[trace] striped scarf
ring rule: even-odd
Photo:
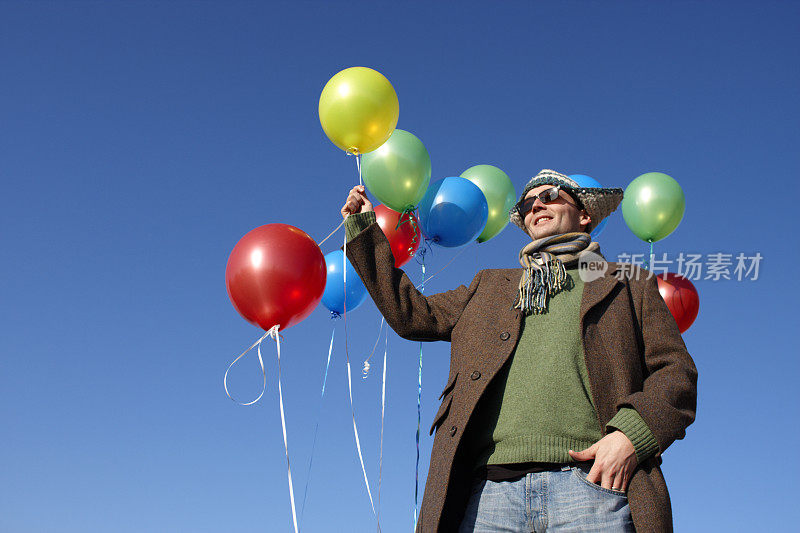
[[[565,267],[576,263],[580,254],[586,252],[593,252],[599,254],[599,245],[591,239],[589,234],[581,232],[570,232],[546,237],[532,241],[519,251],[519,260],[524,269],[519,285],[519,293],[513,308],[521,309],[526,314],[542,314],[546,312],[549,298],[563,289],[569,280]]]

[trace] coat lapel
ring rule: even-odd
[[[607,271],[604,276],[593,281],[585,283],[583,291],[580,309],[580,323],[583,324],[583,320],[587,312],[593,307],[599,303],[609,295],[617,284],[621,282],[615,275],[619,265],[615,262],[609,262]]]
[[[520,315],[519,310],[513,308],[513,305],[516,301],[519,290],[519,285],[523,270],[522,268],[518,268],[514,269],[505,269],[505,278],[506,282],[503,288],[503,298],[509,302],[508,307],[513,311]]]

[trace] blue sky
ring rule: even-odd
[[[356,180],[355,165],[325,137],[317,117],[318,96],[329,77],[348,66],[371,66],[389,77],[400,99],[399,127],[417,134],[431,154],[434,179],[457,174],[475,164],[493,164],[508,172],[518,190],[541,168],[591,175],[605,185],[623,187],[643,172],[662,171],[676,178],[686,194],[686,213],[678,230],[655,246],[658,253],[760,253],[763,257],[758,280],[699,280],[700,317],[683,337],[700,373],[697,421],[663,456],[678,531],[787,531],[798,519],[795,447],[798,442],[797,349],[793,347],[796,247],[786,238],[798,194],[798,4],[786,2],[530,2],[482,3],[282,2],[0,2],[0,236],[3,253],[0,263],[0,423],[0,530],[9,532],[282,531],[291,523],[278,404],[274,345],[265,345],[269,388],[259,405],[237,407],[223,394],[222,377],[228,363],[261,334],[231,307],[223,284],[226,260],[237,239],[256,226],[276,221],[296,225],[319,241],[340,222],[339,207]],[[296,495],[302,499],[315,421],[321,421],[303,524],[306,531],[366,531],[375,529],[353,442],[344,363],[343,324],[340,320],[326,394],[319,411],[322,376],[333,322],[323,307],[286,333],[282,347],[284,396]],[[416,415],[416,345],[390,334],[380,525],[388,533],[412,528]],[[470,282],[477,268],[513,267],[524,235],[511,226],[486,244],[472,245],[428,286],[431,292]],[[353,383],[356,409],[370,481],[376,491],[380,404],[380,363],[375,359],[370,377]],[[424,347],[423,426],[429,427],[447,372],[449,345],[438,343]],[[347,318],[348,346],[356,373],[378,334],[379,314],[370,300]],[[618,210],[599,239],[606,257],[647,249],[628,229]],[[230,385],[242,397],[256,396],[261,377],[253,354],[231,373]],[[458,252],[439,248],[427,257],[429,273],[440,269]],[[426,433],[421,446],[423,481],[432,441]],[[323,245],[324,253],[338,247],[341,233]],[[405,269],[417,281],[420,267],[412,261]]]

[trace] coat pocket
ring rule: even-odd
[[[449,381],[438,398],[440,401],[446,395],[450,393],[453,389],[455,385],[457,377],[458,377],[458,372],[456,372]]]
[[[440,426],[449,413],[450,408],[452,401],[452,394],[443,401],[435,417],[432,425],[429,431],[429,435],[432,435],[436,429]]]
[[[443,400],[428,433],[432,435],[434,432],[449,414],[449,410],[452,402],[453,397],[452,393],[455,387],[456,382],[458,375],[457,371],[452,377],[440,395],[438,399]]]

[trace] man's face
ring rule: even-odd
[[[530,236],[534,239],[539,239],[545,237],[564,233],[585,231],[585,227],[592,221],[587,213],[577,207],[574,199],[560,189],[558,198],[544,205],[540,199],[536,199],[531,210],[524,214],[524,224]],[[526,198],[530,198],[554,186],[545,184],[536,187],[527,193]]]

